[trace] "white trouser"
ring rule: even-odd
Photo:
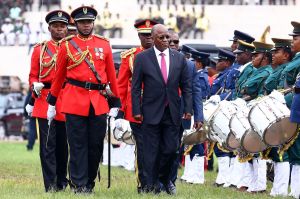
[[[251,183],[253,173],[252,169],[252,165],[248,162],[244,162],[242,163],[238,162],[238,165],[237,163],[239,169],[236,170],[236,174],[240,174],[241,175],[237,175],[236,181],[237,185],[237,188],[245,187],[249,187]]]
[[[204,156],[201,156],[195,155],[191,163],[191,173],[190,177],[187,181],[188,183],[199,184],[203,184],[204,182]]]
[[[190,179],[191,173],[192,172],[191,169],[191,164],[190,155],[185,155],[185,163],[183,175],[182,174],[181,179],[186,181]]]
[[[274,177],[273,186],[270,193],[271,196],[287,196],[288,194],[289,179],[290,171],[290,166],[289,162],[274,162]],[[300,185],[299,188],[300,190]]]
[[[237,158],[233,157],[231,159],[230,157],[229,164],[229,169],[228,176],[227,174],[225,181],[226,179],[225,185],[224,183],[223,187],[228,187],[232,184],[233,184],[232,178],[235,176],[236,176],[234,167],[235,165],[235,159]]]
[[[266,167],[266,160],[262,160],[259,156],[258,158],[253,158],[252,169],[253,174],[250,186],[247,191],[249,192],[256,191],[262,191],[266,190],[267,183],[266,172],[267,168]]]
[[[102,164],[104,165],[108,165],[108,143],[106,142],[104,142],[103,153],[103,160]]]
[[[230,158],[228,156],[226,157],[220,157],[216,158],[218,159],[218,174],[216,179],[216,183],[219,184],[225,184],[226,182],[226,181],[229,171]]]
[[[291,181],[290,188],[291,186],[291,191],[289,195],[293,197],[298,199],[300,196],[300,165],[293,165],[292,168],[291,177]]]
[[[243,170],[243,166],[242,164],[244,163],[240,163],[238,159],[238,156],[237,156],[234,158],[233,169],[231,173],[231,175],[230,182],[231,180],[231,185],[238,186],[238,184],[242,177],[243,172],[242,168]],[[238,174],[240,175],[237,175]]]
[[[134,166],[135,160],[135,155],[134,153],[135,149],[135,145],[131,145],[125,144],[125,147],[123,149],[122,166],[127,170],[132,171],[134,171],[135,165]]]

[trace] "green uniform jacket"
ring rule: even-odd
[[[253,67],[252,62],[250,62],[244,65],[245,67],[241,73],[240,74],[236,82],[235,88],[236,88],[234,93],[233,94],[233,99],[234,99],[238,96],[239,96],[241,90],[239,89],[242,87],[240,87],[251,75],[255,70],[256,72],[256,68]],[[243,67],[242,65],[240,68]]]
[[[257,97],[259,93],[263,92],[263,86],[265,81],[272,72],[272,69],[270,65],[265,65],[267,66],[263,66],[255,70],[251,75],[245,82],[240,85],[240,92],[238,96],[238,97],[242,97],[245,95],[249,95],[253,99]]]
[[[262,95],[266,95],[270,94],[273,90],[277,89],[280,81],[280,79],[282,72],[287,65],[289,63],[285,63],[285,64],[280,65],[274,69],[270,76],[268,77],[264,83],[263,92],[259,93]]]
[[[284,69],[287,65],[289,63],[285,63],[276,67],[271,74],[266,80],[264,83],[264,86],[262,92],[261,91],[260,95],[266,95],[270,94],[273,90],[277,89],[280,81],[281,74]],[[275,162],[287,162],[289,161],[288,154],[287,152],[284,152],[281,158],[279,154],[278,153],[278,147],[272,147],[272,148],[268,156],[271,159]]]
[[[278,153],[278,147],[272,147],[272,148],[269,154],[269,158],[273,160],[275,162],[287,162],[289,161],[289,157],[287,152],[284,152],[281,158],[280,155]]]
[[[300,52],[298,52],[292,60],[286,67],[282,72],[281,78],[280,79],[279,88],[285,88],[292,87],[295,83],[297,75],[300,71]],[[300,136],[298,136],[295,141],[293,145],[288,149],[289,160],[291,164],[296,164],[300,165]],[[292,102],[293,94],[294,93],[289,93],[289,94],[285,96],[285,99],[288,107],[290,108]]]
[[[300,71],[300,52],[298,52],[292,60],[292,61],[288,63],[284,70],[282,71],[282,75],[281,75],[279,84],[278,88],[281,89],[285,89],[293,86],[295,83],[297,75]],[[293,93],[288,93],[290,94],[285,95],[285,98],[287,106],[290,108],[291,106],[293,95]]]

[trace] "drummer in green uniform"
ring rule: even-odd
[[[273,47],[273,45],[255,41],[253,43],[254,47],[255,45],[255,49],[252,53],[252,63],[256,70],[254,71],[246,81],[239,86],[239,90],[238,97],[242,97],[247,100],[255,99],[263,88],[264,82],[272,72],[271,62],[272,60],[272,56],[270,51]],[[262,160],[258,155],[255,155],[252,161],[252,164],[250,164],[251,170],[252,175],[250,183],[247,191],[249,192],[256,193],[265,192],[267,187],[266,180],[266,160]]]
[[[289,35],[293,37],[292,39],[291,50],[294,56],[292,60],[285,68],[282,73],[280,80],[281,80],[280,85],[281,87],[288,88],[293,87],[298,77],[299,80],[300,64],[300,23],[293,21],[291,23],[294,28],[292,33]],[[290,142],[290,147],[288,150],[289,160],[292,167],[290,185],[290,189],[291,191],[289,195],[295,198],[299,198],[300,196],[300,139],[299,134],[294,141]],[[290,93],[285,97],[288,107],[290,107],[291,103],[294,93]],[[296,107],[291,107],[292,110]],[[298,91],[294,88],[295,92]],[[292,121],[296,119],[295,117]]]
[[[264,84],[263,90],[262,90],[261,94],[268,95],[274,90],[276,90],[279,84],[279,80],[282,72],[287,65],[290,61],[292,57],[291,48],[291,40],[285,39],[271,38],[275,45],[273,49],[271,49],[272,57],[272,64],[273,71],[267,79]],[[287,196],[288,194],[289,178],[290,168],[288,156],[288,152],[284,152],[283,155],[279,155],[278,147],[273,147],[268,149],[264,152],[266,157],[273,160],[274,166],[274,177],[273,186],[270,193],[271,196]]]
[[[252,63],[253,65],[256,69],[245,82],[240,85],[239,86],[238,91],[239,89],[238,97],[242,97],[246,99],[247,100],[255,99],[261,91],[263,88],[264,82],[271,73],[272,72],[272,68],[270,64],[272,60],[272,56],[270,50],[271,50],[273,46],[272,44],[268,44],[261,42],[254,41],[253,43],[255,47],[255,50],[251,53],[253,54],[252,59]]]
[[[271,49],[272,57],[272,66],[273,70],[271,74],[267,79],[264,84],[263,90],[262,90],[261,94],[267,95],[271,93],[275,88],[276,90],[278,86],[279,88],[279,82],[282,72],[290,61],[291,61],[292,57],[291,48],[291,41],[290,39],[286,39],[272,38],[272,42],[273,41],[275,45],[273,49]]]
[[[240,73],[235,85],[236,89],[233,95],[234,98],[238,95],[239,91],[238,89],[240,86],[242,84],[247,80],[256,69],[256,68],[253,67],[252,60],[252,52],[253,52],[255,48],[254,45],[241,40],[238,40],[238,45],[237,49],[232,52],[235,54],[236,54],[236,62],[241,65],[239,69],[240,71]]]
[[[300,49],[296,46],[300,45],[299,43],[300,27],[300,23],[292,21],[291,23],[294,28],[293,33],[289,35],[294,37],[293,38],[292,43],[292,47],[291,49],[294,56],[292,60],[285,68],[282,72],[282,74],[280,78],[279,88],[281,88],[285,89],[293,87],[295,83],[297,75],[300,71]],[[292,103],[293,93],[288,93],[285,97],[287,105],[290,109]]]

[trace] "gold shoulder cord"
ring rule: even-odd
[[[192,149],[194,145],[187,145],[189,146],[185,146],[184,155],[188,155]]]
[[[129,67],[132,74],[133,72],[133,63],[134,57],[134,53],[130,55],[129,60]]]
[[[48,47],[46,42],[42,43],[42,45],[43,46],[41,50],[40,57],[40,72],[39,77],[40,79],[48,76],[51,71],[55,65],[57,54],[57,53],[54,54],[52,58],[49,62],[43,62],[43,60],[47,47]],[[49,68],[46,73],[42,75],[42,71],[44,68],[48,68],[49,66]]]
[[[66,48],[68,57],[75,63],[67,67],[68,71],[69,70],[79,65],[79,63],[80,65],[89,53],[91,59],[90,60],[91,63],[93,63],[91,54],[90,53],[88,49],[87,49],[81,53],[81,55],[79,59],[75,59],[73,55],[71,54],[69,46],[69,42],[67,40],[66,43]]]

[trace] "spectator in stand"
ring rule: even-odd
[[[0,46],[2,46],[6,45],[5,38],[2,30],[0,28]]]
[[[161,16],[161,14],[160,5],[157,5],[157,9],[153,12],[153,16],[152,19],[156,22],[162,24],[164,24],[164,20]]]
[[[189,14],[187,14],[187,15],[183,22],[182,28],[180,30],[180,34],[179,32],[180,37],[184,35],[185,34],[186,34],[185,37],[186,39],[189,38],[190,33],[193,29],[194,25],[194,17]]]
[[[31,31],[29,37],[29,44],[28,55],[30,54],[31,48],[39,42],[39,39],[38,39],[40,36],[40,31]]]
[[[3,35],[3,41],[1,43],[5,44],[3,45],[9,45],[6,43],[8,43],[7,39],[9,38],[7,37],[11,38],[10,33],[13,33],[14,27],[15,26],[11,23],[11,19],[10,18],[6,18],[4,22],[6,22],[1,26],[1,30]]]
[[[147,0],[143,0],[144,4],[148,4],[147,3],[148,1]],[[149,3],[152,4],[153,4],[153,0],[149,0]],[[137,3],[140,4],[140,0],[137,0]],[[141,4],[143,4],[142,2],[141,0]]]
[[[121,20],[120,16],[118,12],[116,15],[117,16],[113,18],[113,26],[111,30],[111,35],[114,39],[116,36],[116,32],[119,32],[119,38],[122,38],[123,27],[122,26],[122,18]]]
[[[176,0],[167,0],[167,5],[173,4],[174,6],[176,4]]]
[[[165,23],[165,24],[169,29],[175,31],[173,32],[178,32],[177,21],[175,16],[171,13],[170,13],[168,18],[166,18]]]
[[[206,16],[205,13],[205,9],[203,5],[202,10],[202,12],[200,16],[196,18],[196,22],[194,32],[194,39],[198,38],[197,37],[197,34],[200,33],[200,38],[203,39],[204,37],[204,32],[208,30],[209,26],[209,20]]]
[[[10,15],[9,15],[11,19],[16,19],[20,17],[21,13],[21,11],[22,11],[17,2],[15,2],[13,7],[10,8]]]
[[[27,44],[28,43],[30,31],[29,24],[28,22],[23,23],[22,29],[19,35],[19,45],[21,45],[22,46]]]
[[[95,20],[94,25],[95,23],[95,28],[94,30],[96,34],[102,35],[104,34],[104,30],[103,23],[102,19],[100,15],[98,15]]]
[[[103,27],[103,34],[102,34],[104,37],[105,32],[108,32],[108,36],[105,37],[112,37],[111,32],[113,26],[112,22],[111,13],[109,13],[109,15],[105,17],[103,17],[103,22],[102,20],[103,24],[102,23]]]
[[[24,7],[23,5],[23,10],[28,11],[32,11],[32,8],[33,0],[25,0]],[[29,8],[30,9],[27,9],[27,5]]]
[[[48,12],[50,10],[50,6],[54,4],[54,3],[58,5],[60,9],[61,5],[61,0],[54,0],[56,1],[52,0],[39,0],[39,9],[40,11],[42,7],[43,6],[41,5],[46,6]]]
[[[138,17],[135,22],[137,22],[147,18],[146,11],[145,13],[145,8],[143,4],[141,4],[140,7]]]

